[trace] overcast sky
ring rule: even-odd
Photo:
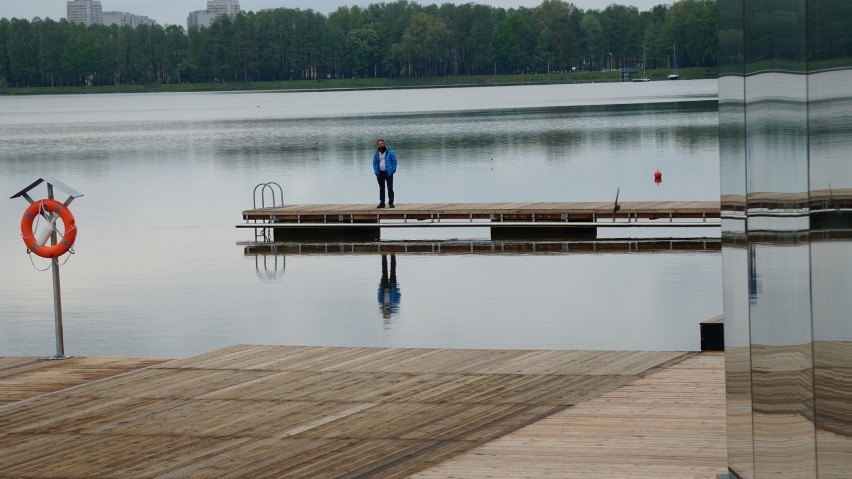
[[[202,10],[206,8],[206,0],[101,0],[103,11],[119,11],[148,16],[162,25],[173,24],[185,26],[188,12],[195,10]],[[34,17],[49,18],[56,20],[66,17],[66,0],[0,0],[0,18],[24,18],[30,20]],[[290,8],[311,9],[323,13],[330,13],[342,5],[357,5],[364,6],[374,3],[381,3],[381,0],[240,0],[241,9],[245,11],[255,11],[267,8]],[[675,0],[576,0],[569,2],[583,9],[603,9],[613,3],[636,6],[641,11],[646,11],[659,4],[671,4]],[[415,0],[421,4],[438,4],[450,2],[459,4],[470,3],[488,4],[497,7],[509,8],[516,7],[536,7],[542,0]],[[387,3],[394,0],[383,0]]]

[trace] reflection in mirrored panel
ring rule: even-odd
[[[744,219],[746,189],[745,113],[744,98],[744,77],[732,76],[720,77],[719,126],[721,211],[724,218],[734,216],[740,219]],[[730,229],[740,232],[744,231],[743,223],[739,221],[727,226],[723,224],[723,230]]]
[[[810,167],[811,221],[815,229],[846,228],[852,227],[852,163],[849,159],[849,152],[852,145],[852,71],[848,70],[852,55],[852,44],[849,40],[849,30],[852,26],[851,3],[840,0],[820,2],[819,8],[812,4],[809,10],[809,42],[812,59],[809,63]]]
[[[807,4],[807,21],[808,67],[810,72],[846,69],[852,67],[852,39],[849,34],[852,30],[852,3],[847,0],[809,0]]]
[[[747,184],[749,209],[794,211],[806,208],[808,185],[808,140],[807,133],[808,121],[806,95],[807,78],[803,75],[780,73],[761,73],[746,77],[746,101]]]
[[[810,205],[811,211],[810,218],[812,227],[816,229],[852,228],[852,163],[848,154],[852,149],[852,70],[844,69],[813,70],[808,77],[809,111],[809,159]]]
[[[750,304],[752,388],[755,475],[761,477],[815,477],[815,443],[813,419],[813,402],[812,355],[809,290],[810,260],[808,242],[799,235],[779,235],[772,236],[764,235],[750,247],[750,263],[760,279],[760,287]]]
[[[729,236],[724,239],[722,252],[723,266],[723,290],[724,302],[727,414],[729,465],[739,473],[742,478],[753,478],[753,448],[751,370],[751,350],[748,313],[751,288],[749,284],[751,276],[745,271],[748,261],[744,238],[738,241],[733,237]]]
[[[852,297],[849,293],[849,286],[852,282],[852,231],[828,232],[814,235],[811,244],[811,271],[813,288],[814,381],[817,451],[817,460],[821,478],[852,478],[852,325],[849,317],[852,310]]]
[[[747,478],[791,477],[852,478],[852,326],[850,321],[852,270],[850,240],[852,236],[852,74],[852,3],[845,0],[719,0],[720,121],[721,187],[723,210],[723,244],[729,436],[729,467],[732,477]],[[745,179],[745,225],[737,228],[737,196],[741,190],[739,178]],[[736,101],[743,94],[745,120],[738,126]],[[751,424],[742,410],[751,401]],[[737,308],[748,303],[747,315]],[[745,156],[745,168],[737,161]]]
[[[746,185],[748,245],[750,350],[754,477],[816,477],[815,436],[813,422],[813,381],[809,285],[810,261],[806,232],[808,228],[808,125],[807,78],[804,74],[805,27],[798,19],[803,17],[805,0],[782,2],[746,1],[744,7],[744,48],[746,53],[745,108]],[[777,33],[777,28],[784,28],[783,40]]]
[[[719,85],[720,201],[722,218],[723,304],[725,323],[725,339],[728,457],[729,470],[734,471],[743,479],[754,478],[751,373],[751,348],[748,309],[752,290],[746,238],[746,191],[745,92],[743,26],[743,0],[730,0],[718,2],[719,66],[720,70]]]
[[[806,0],[746,0],[743,2],[745,59],[746,73],[773,71],[782,71],[794,73],[804,73],[806,69]]]
[[[814,353],[814,380],[817,465],[820,478],[852,478],[852,358],[852,296],[849,292],[852,281],[852,163],[849,156],[852,146],[852,46],[849,33],[852,28],[852,3],[845,0],[826,0],[808,2],[809,88],[810,183],[812,236],[811,253]]]

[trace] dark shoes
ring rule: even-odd
[[[385,204],[383,203],[379,203],[377,206],[377,208],[385,208]],[[391,207],[393,207],[392,204]]]
[[[392,202],[390,205],[389,203],[389,208],[395,208],[394,204]]]

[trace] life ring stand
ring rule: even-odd
[[[77,229],[74,217],[66,205],[52,199],[43,199],[34,202],[25,210],[21,222],[21,231],[23,239],[28,251],[45,258],[56,258],[68,252],[74,244],[77,234]],[[64,234],[60,241],[53,245],[39,245],[32,228],[34,220],[44,212],[56,213],[63,222],[64,228]]]

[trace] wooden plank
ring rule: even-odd
[[[128,478],[155,477],[404,477],[641,377],[693,355],[675,352],[471,350],[294,347],[242,345],[157,365],[0,407],[0,477]],[[19,367],[27,362],[8,361],[9,367]],[[92,363],[97,370],[105,365]]]
[[[319,205],[315,204],[293,205],[247,210],[243,211],[243,216],[291,218],[300,215],[347,215],[355,213],[381,216],[395,214],[524,214],[589,214],[594,213],[601,214],[612,213],[613,203],[609,202],[526,202],[524,203],[443,203],[397,204],[395,209],[378,209],[371,205],[359,204],[339,204]],[[659,215],[673,213],[696,215],[704,214],[718,217],[720,209],[720,201],[632,201],[634,202],[619,202],[620,210],[641,215]]]
[[[727,472],[727,457],[724,368],[724,354],[704,353],[551,416],[412,476],[421,479],[456,477],[475,478],[493,477],[573,479],[577,478],[710,479]]]
[[[167,359],[104,357],[75,357],[60,361],[31,358],[0,358],[0,405],[11,403],[54,391],[60,390],[154,365],[167,361]]]

